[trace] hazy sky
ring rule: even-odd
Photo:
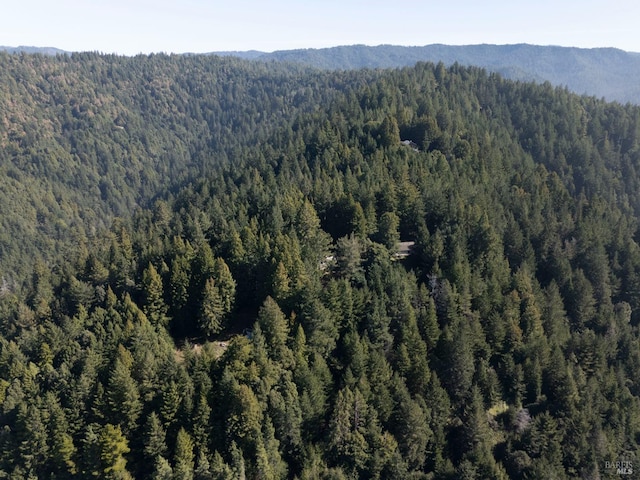
[[[485,43],[505,44],[520,43],[585,47],[615,47],[640,53],[640,2],[636,0],[449,0],[426,1],[364,0],[224,0],[8,0],[3,6],[0,16],[0,46],[50,46],[72,51],[96,51],[129,55],[154,52],[203,52],[252,49],[266,51],[358,44],[424,45],[438,43],[457,45]]]

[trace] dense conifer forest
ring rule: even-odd
[[[635,80],[640,74],[640,53],[628,52],[613,48],[579,48],[522,44],[504,45],[481,44],[477,45],[453,45],[434,44],[422,46],[405,46],[383,45],[373,46],[353,45],[314,49],[304,49],[277,51],[268,53],[256,51],[234,52],[219,52],[223,54],[269,62],[290,62],[328,69],[391,68],[413,66],[417,62],[443,62],[446,66],[456,64],[481,67],[510,79],[541,82],[548,81],[553,85],[566,86],[575,93],[592,95],[612,101],[640,104],[640,86]]]
[[[421,63],[404,69],[333,72],[207,56],[140,56],[131,58],[89,54],[52,57],[0,54],[0,461],[0,478],[23,479],[521,479],[620,478],[614,462],[626,462],[637,475],[640,426],[640,108],[580,96],[550,85],[508,81],[478,68]]]

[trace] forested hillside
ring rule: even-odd
[[[17,205],[1,211],[8,263],[27,274],[23,290],[5,284],[0,293],[0,475],[10,478],[295,479],[517,479],[620,478],[612,463],[624,461],[640,468],[640,252],[637,235],[640,206],[640,108],[607,103],[544,85],[511,82],[477,68],[424,64],[392,71],[315,72],[205,57],[139,57],[127,59],[92,54],[72,57],[2,56],[2,97],[2,198]],[[36,233],[48,222],[61,222],[59,238]],[[397,254],[399,241],[414,242],[407,256]]]
[[[610,101],[640,105],[640,85],[636,80],[640,75],[640,52],[631,52],[613,48],[581,48],[544,45],[518,44],[497,45],[493,44],[456,45],[432,44],[423,46],[380,45],[376,46],[358,45],[347,45],[327,48],[286,50],[263,52],[254,50],[213,52],[214,55],[227,56],[263,62],[285,62],[291,65],[304,65],[319,69],[341,70],[389,68],[399,68],[413,66],[419,62],[443,63],[446,67],[456,64],[481,67],[513,80],[542,83],[547,81],[555,86],[566,87],[575,93],[590,95]],[[55,48],[21,47],[0,46],[0,51],[32,53],[40,53],[48,55],[72,54]]]
[[[533,81],[540,83],[547,81],[556,86],[567,87],[574,93],[592,95],[612,101],[640,104],[640,87],[635,79],[640,75],[640,53],[630,52],[612,48],[596,48],[592,49],[522,44],[506,45],[483,44],[479,45],[451,45],[434,44],[423,46],[406,46],[384,45],[373,46],[355,45],[316,49],[287,50],[268,53],[251,51],[247,52],[226,52],[225,54],[264,61],[288,62],[328,69],[393,68],[414,66],[418,62],[442,62],[447,66],[457,63],[467,66],[478,66],[514,80]]]
[[[13,288],[18,288],[35,257],[49,261],[64,254],[69,241],[73,244],[110,224],[114,216],[128,216],[139,206],[148,206],[156,195],[201,175],[213,166],[227,162],[230,156],[241,158],[245,149],[251,148],[279,125],[288,123],[298,110],[314,110],[333,96],[334,84],[342,79],[296,69],[247,63],[232,59],[156,55],[131,58],[86,53],[52,57],[37,55],[13,55],[0,53],[0,110],[3,116],[0,126],[0,202],[2,206],[0,241],[0,277]]]

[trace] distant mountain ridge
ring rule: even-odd
[[[640,104],[640,84],[636,80],[640,75],[640,54],[612,48],[596,48],[592,49],[552,46],[541,46],[526,44],[500,45],[482,44],[478,45],[456,46],[434,44],[425,46],[408,47],[388,45],[372,46],[358,45],[327,48],[278,51],[257,56],[255,52],[214,52],[218,55],[231,55],[245,58],[249,57],[256,60],[300,63],[324,69],[392,68],[410,66],[420,61],[439,62],[449,65],[456,63],[481,67],[515,80],[542,82],[547,81],[556,86],[565,86],[575,93],[591,95],[611,101]]]
[[[635,79],[640,78],[640,53],[628,52],[614,48],[583,48],[521,44],[501,45],[485,44],[458,46],[434,44],[423,46],[405,46],[383,45],[376,46],[356,45],[316,49],[281,50],[269,53],[255,50],[243,51],[216,51],[208,54],[236,57],[251,61],[286,62],[308,65],[316,68],[332,70],[348,70],[364,68],[394,68],[410,66],[422,61],[451,65],[456,63],[481,67],[500,74],[509,79],[541,83],[547,81],[553,85],[566,87],[573,92],[625,103],[640,104],[640,83]],[[38,53],[47,55],[68,54],[72,52],[50,47],[12,47],[0,46],[0,50],[16,53]]]
[[[0,46],[0,51],[5,51],[9,53],[22,53],[35,54],[37,53],[45,55],[52,55],[54,56],[60,54],[70,54],[71,52],[56,48],[52,47],[46,47],[24,46],[13,47],[7,46]]]

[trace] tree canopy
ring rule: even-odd
[[[637,233],[640,204],[640,108],[575,95],[552,86],[508,81],[477,68],[426,64],[396,70],[325,72],[212,57],[142,56],[131,58],[90,54],[55,57],[0,54],[0,102],[6,115],[0,127],[0,163],[2,210],[0,309],[0,475],[15,478],[382,478],[616,478],[605,462],[635,460],[640,444],[640,252]],[[408,257],[398,255],[398,241],[409,243]]]

